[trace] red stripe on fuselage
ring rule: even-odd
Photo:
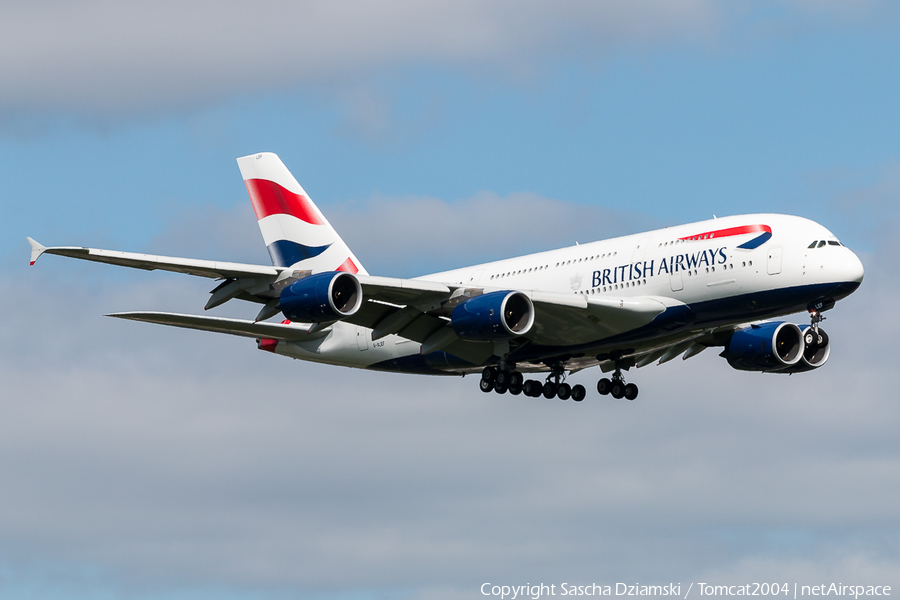
[[[358,273],[359,269],[354,263],[351,258],[348,258],[341,266],[336,269],[336,271],[341,271],[348,272],[354,274]]]
[[[698,240],[719,238],[758,232],[764,232],[771,233],[771,228],[767,225],[759,224],[755,224],[706,232],[694,235],[682,237],[681,240]]]
[[[308,197],[291,192],[273,181],[262,179],[247,179],[245,183],[253,205],[254,211],[258,220],[274,214],[284,214],[291,215],[310,224],[324,224],[323,220],[319,217],[315,208]]]

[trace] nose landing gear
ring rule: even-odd
[[[811,325],[804,333],[804,343],[808,346],[823,344],[826,338],[825,334],[820,329],[819,324],[827,318],[815,309],[809,309],[811,321]]]

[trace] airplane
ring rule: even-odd
[[[635,383],[626,383],[623,371],[681,357],[688,359],[711,347],[719,347],[730,366],[738,370],[787,374],[814,370],[826,363],[831,351],[830,337],[821,326],[824,312],[859,288],[865,272],[860,259],[823,226],[802,217],[774,214],[730,216],[511,258],[409,279],[370,275],[276,154],[260,153],[236,159],[273,265],[254,265],[161,256],[79,247],[45,247],[31,238],[31,265],[44,253],[148,270],[163,270],[219,280],[204,307],[209,310],[235,298],[262,305],[254,320],[158,312],[124,312],[107,315],[118,318],[254,338],[260,350],[302,360],[376,370],[435,375],[480,374],[481,391],[583,401],[587,388],[566,383],[567,375],[598,365],[603,376],[597,383],[597,393],[634,401],[639,391]],[[807,311],[808,326],[773,319]],[[268,321],[280,313],[285,317],[280,323]]]

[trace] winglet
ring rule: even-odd
[[[46,247],[42,245],[30,237],[26,237],[31,246],[32,250],[31,252],[30,265],[34,265],[37,259],[43,254],[46,249]]]

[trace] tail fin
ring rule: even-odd
[[[358,260],[278,157],[272,153],[261,153],[238,158],[237,162],[252,202],[258,223],[273,264],[277,266],[308,269],[315,273],[337,270],[363,274],[368,274]]]

